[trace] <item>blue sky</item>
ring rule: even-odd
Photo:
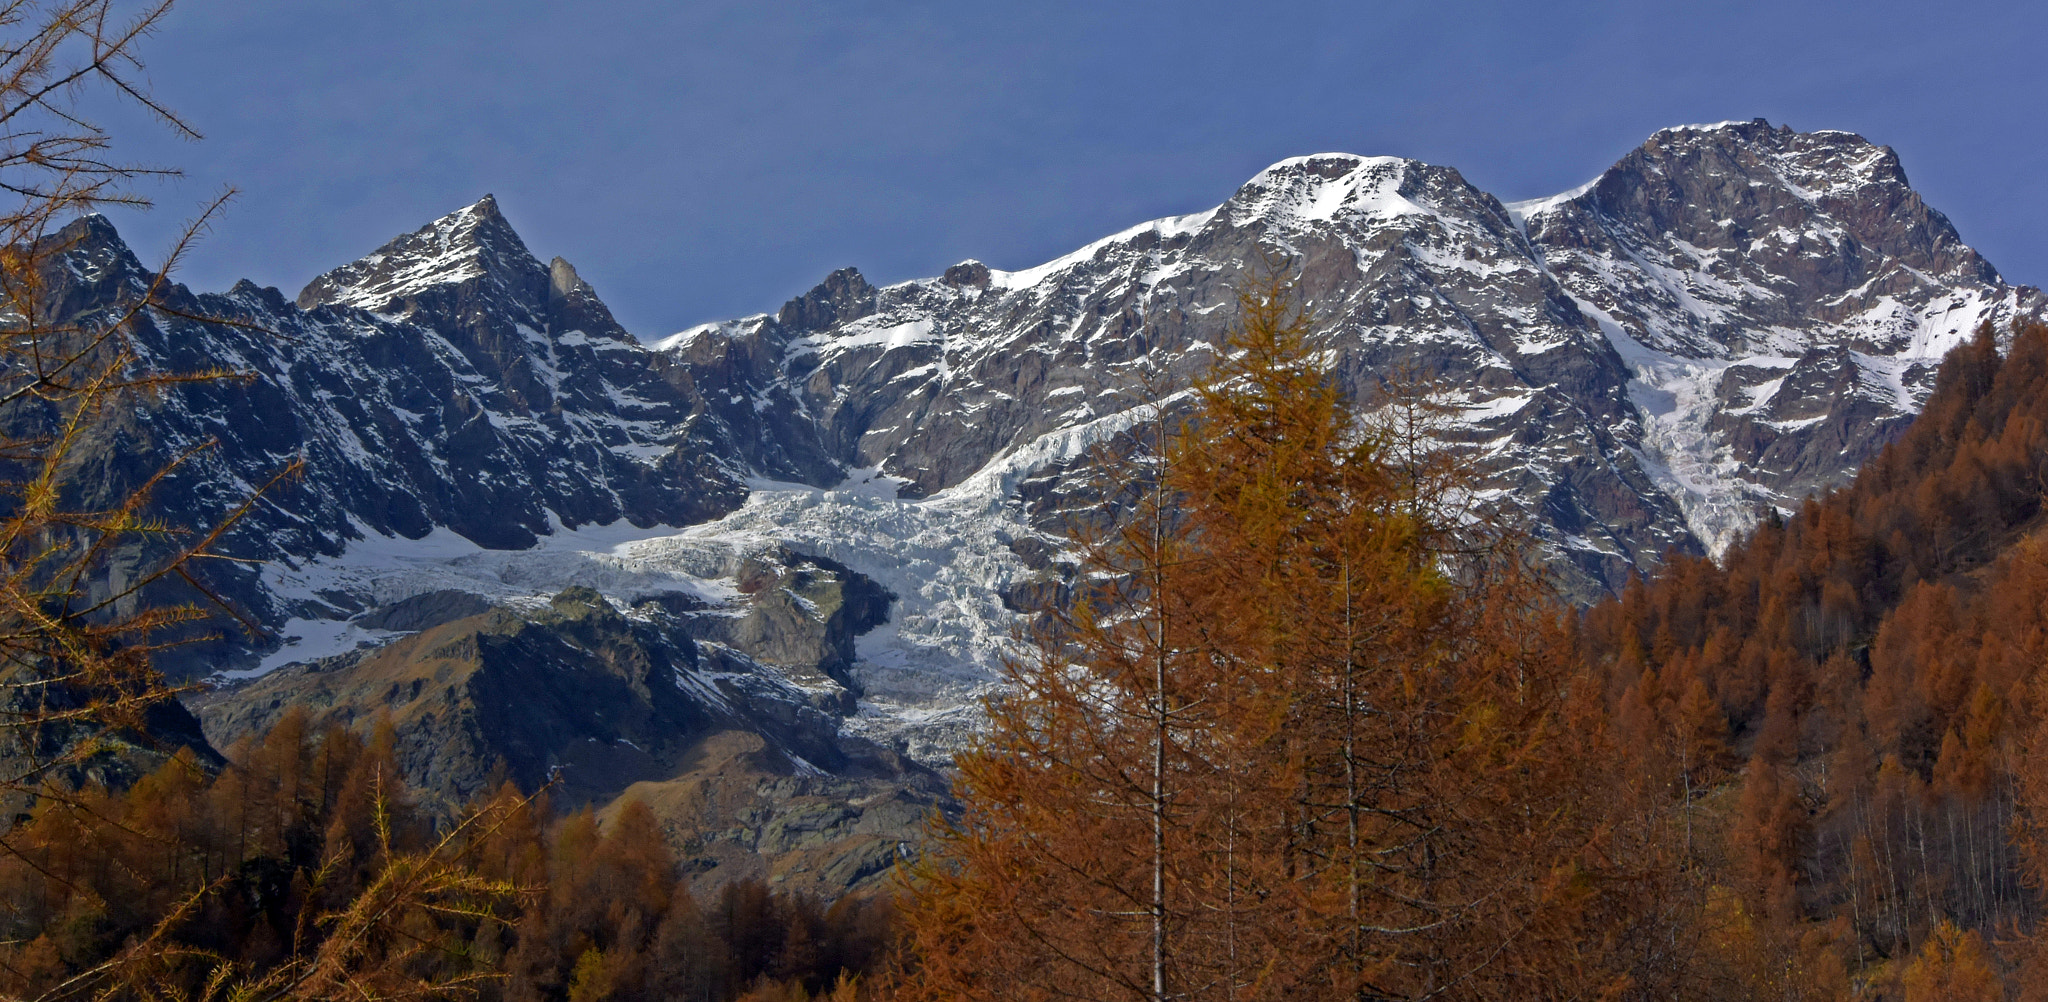
[[[143,51],[155,91],[207,136],[187,144],[117,109],[99,116],[131,157],[183,168],[185,179],[144,189],[161,207],[114,219],[147,260],[210,193],[231,184],[242,193],[179,274],[192,287],[219,291],[243,276],[292,294],[309,279],[490,191],[539,257],[566,256],[636,334],[656,337],[696,322],[773,309],[838,266],[855,265],[877,283],[929,276],[968,256],[1008,269],[1030,266],[1141,220],[1212,207],[1268,162],[1328,149],[1447,163],[1506,201],[1549,194],[1586,181],[1661,126],[1760,117],[1801,129],[1844,128],[1898,149],[1913,184],[2013,281],[2048,284],[2048,61],[2040,56],[2048,5],[2013,2],[1711,3],[972,3],[733,3],[313,0],[187,0]]]

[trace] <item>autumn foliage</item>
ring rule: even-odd
[[[508,784],[439,829],[411,804],[394,766],[388,726],[364,739],[340,727],[314,734],[295,710],[263,738],[229,750],[230,765],[215,776],[183,755],[123,793],[91,792],[65,802],[47,801],[8,837],[14,852],[0,861],[0,995],[24,998],[210,998],[457,997],[516,1000],[809,998],[838,990],[849,999],[860,976],[880,966],[889,935],[886,903],[858,898],[827,905],[740,881],[694,896],[651,811],[635,800],[601,823],[588,807],[557,817],[543,796],[523,795]]]
[[[2048,543],[2041,535],[2048,457],[2048,327],[2030,324],[2012,331],[2005,349],[1989,326],[1949,355],[1922,416],[1845,489],[1804,502],[1795,516],[1766,523],[1718,562],[1675,554],[1662,573],[1585,614],[1583,642],[1589,665],[1614,706],[1625,747],[1647,749],[1639,765],[1662,798],[1692,819],[1697,837],[1687,853],[1745,927],[1753,980],[1775,992],[1805,997],[1990,998],[2034,986],[2048,802],[2040,672],[2048,649]]]
[[[1469,494],[1444,450],[1414,447],[1414,401],[1360,418],[1319,370],[1283,284],[1242,300],[1243,325],[1183,427],[1157,420],[1158,459],[1126,462],[1127,480],[1147,487],[1113,532],[1088,541],[1091,587],[1041,639],[1039,657],[1011,668],[1012,694],[992,704],[993,730],[959,765],[966,818],[941,833],[910,903],[911,998],[1967,998],[2048,997],[2041,896],[2048,891],[2048,534],[2048,325],[1983,330],[1947,358],[1921,418],[1844,488],[1770,520],[1718,562],[1674,552],[1658,575],[1581,614],[1562,613],[1533,583],[1512,540],[1460,505]]]
[[[990,732],[958,765],[965,818],[944,830],[917,877],[905,920],[917,966],[902,994],[916,999],[1456,998],[1599,997],[1660,976],[1658,961],[1631,937],[1630,916],[1649,913],[1656,875],[1636,864],[1647,829],[1601,816],[1613,758],[1591,690],[1573,687],[1572,633],[1505,538],[1447,518],[1465,485],[1446,452],[1409,450],[1399,421],[1361,419],[1318,364],[1285,283],[1243,297],[1242,324],[1184,427],[1158,427],[1159,459],[1124,461],[1146,493],[1113,533],[1088,542],[1090,590],[1041,639],[1039,657],[1011,666],[1012,694],[992,703]]]

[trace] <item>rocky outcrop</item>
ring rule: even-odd
[[[210,740],[223,747],[266,730],[294,706],[309,711],[314,728],[338,725],[366,732],[389,723],[407,782],[429,811],[446,819],[505,778],[530,791],[546,787],[560,808],[647,800],[690,862],[687,870],[708,884],[755,875],[793,881],[792,887],[831,897],[874,883],[944,797],[944,780],[895,752],[840,733],[840,717],[852,710],[852,695],[823,669],[887,613],[888,596],[865,579],[812,558],[786,553],[748,559],[746,573],[757,586],[726,608],[664,595],[622,611],[593,589],[572,587],[536,609],[493,608],[449,619],[477,599],[457,592],[430,593],[377,610],[371,615],[388,626],[414,625],[417,631],[383,646],[279,670],[192,698]]]
[[[875,761],[864,772],[793,774],[783,768],[761,735],[727,731],[699,742],[676,777],[632,784],[600,818],[637,798],[652,808],[687,874],[701,885],[755,877],[785,890],[826,897],[886,887],[899,860],[914,857],[934,816],[950,808],[942,780],[894,757]]]
[[[839,770],[853,753],[838,738],[838,717],[852,710],[853,694],[840,680],[856,636],[886,619],[890,596],[873,582],[820,558],[780,551],[746,558],[742,574],[751,586],[726,604],[678,594],[653,595],[623,610],[593,588],[571,586],[540,607],[491,607],[476,596],[451,590],[416,595],[373,611],[357,621],[409,633],[387,644],[290,667],[205,692],[191,700],[217,746],[263,732],[294,705],[314,712],[315,721],[365,729],[388,719],[401,735],[400,760],[411,782],[449,814],[483,789],[495,769],[530,790],[555,781],[571,803],[608,801],[632,781],[667,778],[693,743],[714,731],[739,729],[765,735],[791,769]]]
[[[9,780],[0,791],[0,835],[27,817],[49,793],[67,794],[89,789],[120,791],[176,759],[186,767],[212,774],[225,763],[203,734],[200,722],[177,699],[167,699],[129,713],[67,717],[90,706],[94,699],[72,687],[15,689],[6,696],[8,718],[16,723],[0,735],[0,766]],[[38,726],[23,726],[28,719],[39,716],[48,721]]]

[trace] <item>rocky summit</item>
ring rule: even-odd
[[[625,331],[569,263],[533,256],[488,197],[314,280],[294,298],[246,283],[218,296],[176,290],[140,333],[145,364],[171,370],[232,367],[249,381],[175,388],[119,422],[102,490],[140,481],[171,453],[217,440],[157,492],[173,522],[204,526],[297,456],[307,473],[270,493],[231,537],[230,551],[266,564],[214,566],[211,584],[275,632],[268,640],[194,647],[173,669],[229,683],[202,706],[220,741],[291,701],[356,721],[440,701],[415,757],[427,785],[455,798],[483,773],[471,758],[499,755],[523,782],[577,763],[599,801],[637,782],[677,803],[724,803],[681,777],[749,776],[754,842],[818,852],[831,838],[787,835],[824,802],[761,777],[831,777],[847,761],[892,790],[924,791],[917,761],[940,765],[966,732],[1026,609],[1059,590],[1072,563],[1063,533],[1114,491],[1089,464],[1090,448],[1121,436],[1210,367],[1235,315],[1237,291],[1276,265],[1294,274],[1337,378],[1363,407],[1388,399],[1390,379],[1431,394],[1443,439],[1471,452],[1482,502],[1531,528],[1569,595],[1604,594],[1670,550],[1715,553],[1763,515],[1844,481],[1921,407],[1941,355],[1979,326],[2040,314],[2040,290],[2010,285],[1913,191],[1894,152],[1846,132],[1801,133],[1758,121],[1663,130],[1585,186],[1548,198],[1505,204],[1447,166],[1337,153],[1290,158],[1259,172],[1219,207],[1141,224],[1021,272],[964,261],[937,277],[877,287],[850,267],[774,311],[641,340]],[[69,227],[46,281],[62,314],[90,324],[139,294],[150,277],[102,218]],[[609,655],[576,638],[600,603],[620,618]],[[586,697],[640,721],[632,733],[597,726]],[[560,686],[547,671],[611,678],[600,687]],[[558,712],[495,707],[527,696]]]

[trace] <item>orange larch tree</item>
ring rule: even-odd
[[[1627,922],[1639,882],[1624,848],[1648,829],[1605,823],[1604,729],[1595,687],[1577,681],[1571,634],[1509,536],[1466,516],[1471,486],[1415,434],[1417,407],[1377,422],[1354,411],[1309,340],[1312,321],[1280,280],[1240,297],[1240,323],[1217,370],[1193,392],[1193,415],[1177,428],[1155,412],[1153,455],[1124,465],[1147,489],[1113,532],[1083,542],[1090,558],[1075,602],[1040,639],[1037,657],[1009,666],[1010,692],[990,703],[991,728],[958,762],[964,817],[942,831],[911,883],[905,922],[914,965],[900,999],[1178,999],[1514,997],[1626,990],[1635,960],[1600,929]]]

